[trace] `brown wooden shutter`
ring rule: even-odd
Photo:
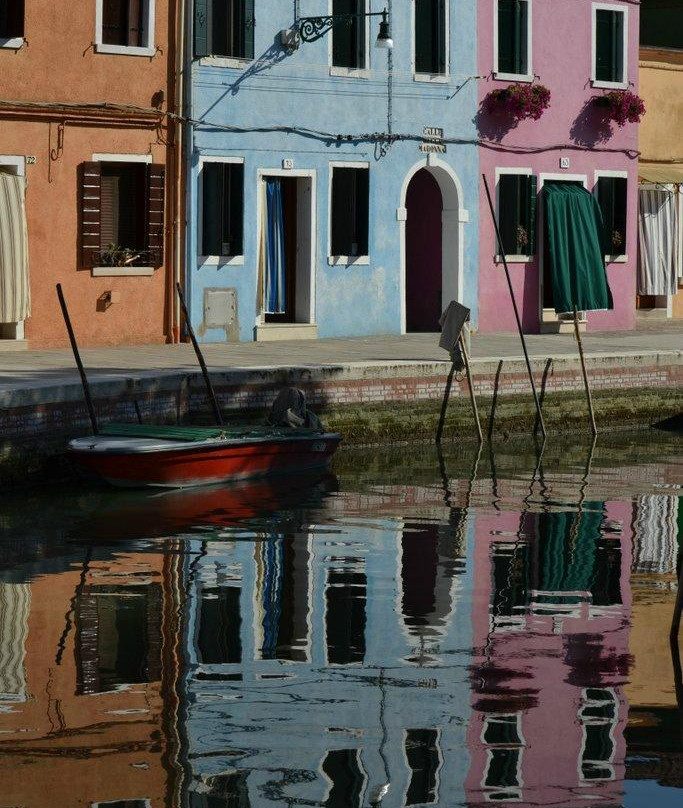
[[[80,197],[81,207],[80,226],[81,266],[86,267],[98,266],[101,247],[101,164],[97,162],[84,162],[81,166],[81,182]]]
[[[164,258],[164,211],[165,189],[165,166],[161,164],[149,164],[147,174],[146,234],[147,240],[147,248],[150,253],[150,259],[153,266],[162,266]]]

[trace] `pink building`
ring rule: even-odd
[[[618,124],[606,118],[607,107],[593,100],[615,90],[637,90],[639,6],[631,2],[580,0],[480,0],[478,4],[478,73],[488,78],[479,82],[478,125],[483,144],[480,150],[481,170],[487,177],[501,221],[501,229],[524,332],[565,331],[573,325],[554,312],[542,188],[549,183],[575,181],[597,196],[603,215],[607,273],[614,305],[613,310],[587,313],[587,330],[633,329],[635,324],[637,241],[637,123]],[[478,328],[483,332],[515,330],[515,320],[483,186],[480,197],[481,212]],[[538,120],[529,118],[519,121],[486,98],[491,91],[516,85],[545,85],[551,92],[550,104]]]
[[[631,507],[628,502],[585,502],[580,515],[577,511],[517,514],[504,511],[477,518],[474,565],[472,711],[468,729],[470,768],[465,784],[468,807],[477,808],[496,802],[569,808],[598,804],[621,805],[623,790],[627,704],[623,692],[629,665]]]

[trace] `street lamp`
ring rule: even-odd
[[[393,45],[388,18],[388,12],[386,8],[382,11],[353,14],[341,14],[298,18],[294,27],[281,32],[280,39],[283,46],[291,51],[298,48],[301,41],[306,42],[313,42],[321,38],[334,28],[344,25],[350,26],[354,20],[367,17],[381,17],[376,45],[377,48],[386,49],[392,49]]]

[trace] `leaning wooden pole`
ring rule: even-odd
[[[471,402],[479,443],[483,444],[483,436],[474,389],[469,359],[465,343],[465,341],[461,332],[459,339],[460,339],[460,345],[466,371]]]
[[[58,283],[56,289],[62,313],[67,330],[71,346],[80,376],[82,386],[86,405],[94,434],[98,435],[98,426],[92,399],[90,393],[87,377],[81,360],[79,351],[61,285],[62,284]]]
[[[207,392],[208,397],[212,406],[215,421],[218,426],[223,426],[223,419],[204,359],[200,348],[193,330],[181,287],[180,283],[176,283],[176,288],[188,331],[193,347],[201,368]]]
[[[525,339],[522,328],[508,266],[506,261],[505,252],[486,176],[482,175],[487,198],[495,230],[498,247],[504,268],[517,326],[524,353],[528,374],[537,412],[538,422],[543,436],[546,437],[546,432],[539,399],[536,389],[528,353]]]
[[[445,420],[450,393],[452,385],[452,381],[455,373],[455,364],[452,360],[450,370],[448,376],[440,413],[436,436],[436,443],[439,444],[442,437]]]
[[[591,423],[591,430],[594,437],[597,435],[597,430],[591,392],[589,384],[582,343],[579,327],[577,307],[574,304],[574,320],[575,334],[578,345],[580,359],[585,389]]]

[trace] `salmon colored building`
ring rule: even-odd
[[[63,346],[67,341],[54,284],[62,284],[79,341],[85,346],[165,342],[173,337],[174,331],[172,296],[173,225],[180,191],[174,186],[176,130],[165,113],[175,111],[175,55],[178,30],[175,0],[87,0],[78,4],[55,3],[51,0],[8,0],[0,4],[0,348]]]

